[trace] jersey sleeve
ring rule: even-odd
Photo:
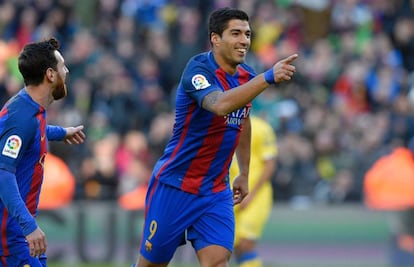
[[[46,132],[47,137],[49,141],[62,141],[66,135],[66,131],[63,127],[59,126],[51,125],[47,125]]]
[[[199,106],[202,106],[202,102],[204,97],[211,92],[219,90],[222,91],[222,90],[216,82],[215,77],[213,71],[208,69],[209,68],[201,63],[195,62],[191,62],[187,67],[183,74],[182,79],[182,84],[185,91],[188,94],[194,99],[196,100]]]
[[[30,213],[21,197],[18,187],[15,175],[8,171],[0,169],[0,198],[9,212],[10,216],[16,219],[22,228],[22,233],[26,236],[36,230],[37,226],[34,217]]]
[[[4,126],[0,135],[0,147],[1,151],[0,156],[0,169],[2,169],[15,173],[16,167],[22,156],[25,150],[33,139],[35,135],[36,127],[35,123],[32,121],[25,121],[10,117],[4,124]]]

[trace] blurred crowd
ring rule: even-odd
[[[276,201],[288,201],[296,205],[305,205],[317,202],[328,203],[361,202],[363,198],[362,186],[364,174],[374,161],[395,146],[405,146],[414,133],[414,1],[408,0],[137,0],[0,0],[0,98],[2,103],[24,86],[16,65],[18,52],[28,42],[54,36],[61,40],[63,57],[70,71],[67,80],[69,93],[67,98],[53,104],[48,113],[48,123],[66,126],[84,123],[88,141],[79,148],[50,142],[50,151],[64,160],[72,171],[76,180],[75,199],[113,200],[146,184],[150,176],[153,164],[160,155],[170,136],[174,120],[173,110],[175,89],[187,60],[195,54],[210,49],[206,25],[209,13],[215,8],[227,6],[242,8],[249,14],[253,35],[252,48],[247,61],[258,73],[270,67],[278,60],[295,52],[301,56],[295,63],[297,71],[293,80],[266,91],[253,102],[253,112],[271,123],[278,137],[278,168],[273,180]]]

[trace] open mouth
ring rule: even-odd
[[[237,49],[237,52],[243,56],[246,55],[247,51],[248,50],[244,48],[241,48]]]

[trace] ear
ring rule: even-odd
[[[210,36],[211,43],[214,45],[212,46],[216,46],[219,42],[221,38],[220,37],[218,34],[213,32],[212,34],[211,32],[211,38]]]
[[[46,77],[49,81],[53,82],[54,80],[55,75],[55,71],[51,68],[48,68],[46,71]]]

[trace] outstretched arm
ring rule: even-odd
[[[265,72],[258,75],[250,81],[230,90],[224,92],[220,91],[214,91],[203,98],[202,107],[220,116],[226,115],[233,111],[239,109],[251,101],[271,84],[278,83],[285,81],[289,81],[297,69],[291,63],[299,57],[296,53],[286,58],[277,62],[272,68]]]
[[[68,127],[64,128],[60,126],[51,125],[47,125],[47,137],[49,141],[63,141],[68,144],[79,144],[83,143],[86,137],[86,136],[83,131],[84,126],[82,125],[74,127]]]
[[[82,125],[75,127],[71,127],[63,128],[66,130],[66,134],[64,138],[64,142],[68,144],[79,144],[83,143],[86,137],[85,133],[83,131],[84,126]]]

